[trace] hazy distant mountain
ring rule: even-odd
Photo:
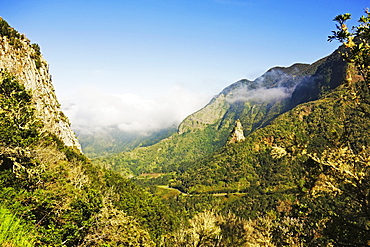
[[[169,128],[165,128],[151,133],[130,132],[126,132],[122,131],[116,127],[109,128],[100,130],[95,132],[91,132],[85,133],[76,131],[77,138],[81,144],[82,149],[85,155],[91,158],[102,157],[111,154],[119,153],[125,151],[129,151],[139,146],[142,147],[152,145],[169,136],[176,132],[177,128],[174,126]]]

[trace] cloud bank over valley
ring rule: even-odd
[[[90,87],[82,88],[71,97],[67,98],[61,98],[61,101],[64,113],[69,117],[74,131],[85,134],[94,134],[112,128],[116,128],[123,132],[133,133],[137,133],[145,135],[155,131],[177,125],[187,116],[203,107],[211,99],[211,95],[198,94],[177,85],[175,85],[162,95],[156,98],[155,97],[150,99],[131,93],[114,94],[105,92],[97,87]]]

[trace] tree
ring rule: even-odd
[[[39,136],[38,129],[40,126],[40,121],[38,121],[34,114],[34,108],[32,104],[32,97],[30,93],[26,91],[23,85],[19,84],[17,80],[11,75],[5,71],[1,70],[0,73],[0,123],[2,127],[0,130],[0,142],[4,145],[14,147],[26,147],[35,142]]]
[[[351,73],[349,73],[348,84],[344,85],[348,88],[348,95],[344,97],[345,101],[345,104],[352,104],[354,109],[361,111],[361,118],[370,118],[370,13],[369,9],[365,9],[365,15],[361,16],[358,22],[361,23],[357,26],[353,26],[350,30],[347,26],[345,22],[351,19],[351,14],[348,13],[336,16],[333,20],[338,23],[336,26],[337,30],[332,32],[333,36],[329,36],[329,41],[337,40],[343,44],[344,48],[342,54],[343,58],[348,62],[350,67],[354,67],[361,78],[353,82],[351,78]],[[350,133],[357,127],[352,124],[351,128],[346,127],[344,138],[349,143],[351,143],[349,132]],[[350,124],[353,123],[353,114],[347,113],[348,116],[346,122]],[[354,145],[350,145],[352,149],[357,149]],[[350,98],[350,102],[346,100]]]
[[[212,211],[206,211],[196,215],[191,219],[189,221],[189,228],[182,227],[174,233],[169,235],[166,240],[165,246],[180,247],[194,246],[195,247],[220,246],[222,237],[221,233],[221,229],[218,223],[218,216]]]
[[[337,22],[337,31],[332,31],[333,35],[329,37],[328,41],[337,40],[343,44],[347,49],[347,51],[343,53],[344,58],[349,62],[354,64],[358,72],[363,78],[367,83],[367,88],[369,91],[370,85],[369,81],[370,79],[370,13],[369,9],[365,10],[366,16],[362,16],[359,20],[360,25],[352,27],[350,31],[345,23],[347,20],[351,19],[351,14],[348,13],[336,16],[333,20]]]
[[[142,229],[140,227],[133,217],[127,215],[122,211],[115,208],[111,203],[104,201],[104,205],[99,214],[97,214],[94,224],[90,231],[91,231],[85,238],[82,246],[88,247],[89,246],[123,246],[130,247],[128,246],[136,247],[140,246],[145,247],[151,247],[155,246],[154,242],[150,238],[149,233]]]
[[[30,164],[30,147],[36,143],[39,139],[40,135],[39,131],[41,126],[40,122],[36,117],[34,113],[35,110],[32,103],[32,97],[30,93],[26,91],[23,85],[19,84],[15,77],[3,70],[0,70],[0,154],[0,170],[7,169],[11,169],[19,175],[25,164]]]
[[[370,153],[368,147],[363,147],[362,152],[356,153],[349,147],[334,149],[328,149],[319,156],[315,154],[310,155],[316,166],[320,167],[321,173],[316,179],[313,188],[310,189],[310,197],[316,204],[315,208],[316,214],[322,217],[321,221],[326,226],[322,228],[323,235],[335,242],[335,246],[351,245],[362,246],[370,243]]]

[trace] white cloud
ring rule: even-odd
[[[304,81],[304,77],[299,80],[294,80],[294,75],[286,73],[281,69],[276,68],[268,71],[264,74],[256,79],[255,78],[254,85],[256,88],[251,89],[247,86],[242,84],[239,88],[235,89],[227,95],[227,101],[231,103],[238,101],[252,101],[264,103],[269,102],[275,102],[287,98],[291,96],[298,83]],[[305,79],[307,80],[311,77],[307,77]],[[295,72],[299,72],[297,68]]]
[[[237,101],[252,101],[264,103],[267,102],[272,102],[280,100],[291,96],[292,90],[284,87],[268,88],[261,88],[250,90],[247,89],[247,87],[243,87],[230,94],[226,97],[228,102],[233,103]]]
[[[98,88],[94,87],[83,88],[76,93],[73,97],[62,99],[63,111],[69,118],[72,123],[72,127],[75,131],[87,133],[107,129],[105,128],[116,127],[125,132],[138,132],[145,134],[157,130],[179,124],[185,117],[201,108],[209,101],[210,97],[205,95],[197,94],[179,86],[174,86],[162,97],[154,99],[145,99],[139,95],[130,93],[122,94],[113,94],[104,92]]]

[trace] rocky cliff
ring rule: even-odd
[[[24,85],[27,90],[31,91],[36,110],[36,114],[43,121],[45,130],[54,134],[60,138],[67,146],[75,147],[81,151],[81,147],[70,126],[70,122],[63,113],[56,97],[53,86],[48,64],[41,54],[38,44],[31,44],[27,38],[10,27],[4,20],[0,18],[0,69],[5,70],[17,77],[18,81]]]

